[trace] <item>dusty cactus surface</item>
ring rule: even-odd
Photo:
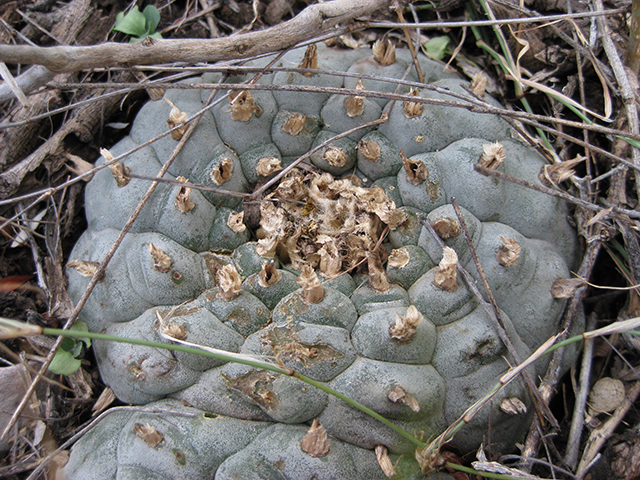
[[[218,104],[206,112],[165,176],[179,182],[159,184],[93,292],[80,318],[94,331],[168,343],[173,338],[232,352],[270,358],[364,404],[423,440],[437,435],[490,389],[513,361],[491,321],[455,269],[459,264],[478,277],[450,199],[456,198],[516,351],[523,360],[555,331],[565,303],[550,294],[557,278],[567,278],[577,255],[575,235],[566,220],[567,210],[557,199],[475,172],[477,162],[535,183],[545,160],[537,151],[515,139],[510,125],[500,118],[449,106],[352,95],[244,89],[217,92]],[[71,479],[139,478],[386,478],[379,464],[383,451],[406,479],[421,475],[412,456],[414,445],[385,425],[332,396],[291,377],[247,366],[178,352],[96,341],[95,352],[103,379],[121,401],[170,412],[114,413],[74,447],[64,473]],[[180,131],[126,156],[121,167],[97,172],[85,191],[88,228],[74,248],[68,270],[70,298],[76,301],[150,183],[135,176],[155,176],[179,142]],[[312,68],[349,74],[279,72],[261,77],[259,84],[337,87],[391,93],[399,86],[373,77],[417,79],[408,52],[383,47],[342,52],[320,45],[288,52],[275,66]],[[466,452],[487,441],[514,445],[527,432],[529,415],[505,413],[500,401],[515,397],[530,405],[522,382],[510,383],[452,442]],[[146,103],[134,121],[130,135],[110,150],[114,156],[125,152],[168,130],[167,121],[175,123],[201,109],[211,89],[171,89],[163,100]],[[400,93],[442,101],[446,90],[462,95],[455,100],[470,105],[474,98],[467,85],[438,63],[419,57],[426,84],[400,87]],[[389,106],[387,122],[355,131],[318,149],[306,163],[289,171],[258,198],[243,202],[243,196],[281,172],[298,157],[340,133],[379,118]],[[428,220],[449,248],[443,250],[420,222]],[[222,76],[211,72],[186,83],[216,83]],[[204,191],[179,184],[186,181],[212,188]],[[534,377],[546,366],[539,362],[530,370]],[[263,67],[269,58],[248,63]],[[225,82],[247,80],[241,75]]]

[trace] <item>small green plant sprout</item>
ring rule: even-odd
[[[134,6],[132,10],[125,15],[124,12],[117,13],[115,25],[112,31],[122,32],[133,37],[129,41],[133,43],[141,41],[147,37],[155,39],[162,39],[161,33],[155,32],[160,20],[160,14],[157,8],[152,5],[148,5],[141,13],[137,6]]]
[[[61,374],[67,376],[71,375],[77,371],[81,365],[81,360],[78,358],[82,351],[83,342],[88,349],[91,345],[91,340],[87,338],[78,339],[67,337],[62,342],[60,348],[56,353],[49,367],[50,371],[56,374]],[[84,322],[78,321],[73,324],[70,329],[81,332],[88,332],[88,327]]]

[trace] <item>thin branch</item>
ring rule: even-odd
[[[93,46],[66,46],[44,47],[0,45],[0,62],[19,64],[40,64],[55,72],[74,72],[85,69],[113,66],[124,66],[165,63],[188,62],[186,63],[209,62],[250,57],[260,54],[286,49],[331,30],[341,23],[348,23],[359,17],[368,15],[385,8],[389,5],[389,0],[334,0],[334,1],[311,5],[291,20],[264,30],[228,37],[204,40],[198,39],[154,40],[148,37],[143,42],[124,44],[110,42]]]

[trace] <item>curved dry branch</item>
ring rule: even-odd
[[[46,47],[0,45],[0,62],[43,65],[53,72],[71,72],[91,68],[185,62],[189,63],[204,62],[214,62],[222,60],[245,58],[288,48],[327,32],[341,23],[349,22],[358,17],[370,14],[388,6],[391,0],[334,0],[334,1],[311,5],[291,20],[265,30],[229,37],[213,39],[191,39],[155,40],[148,38],[142,42],[130,44],[108,43],[92,46],[68,46]]]

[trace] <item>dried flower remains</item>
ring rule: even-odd
[[[186,112],[181,112],[177,106],[167,98],[164,98],[165,102],[171,106],[171,110],[167,122],[168,127],[171,129],[183,123],[187,120],[188,116]],[[175,130],[171,131],[171,135],[174,140],[180,140],[185,133],[188,127],[188,124],[184,124]]]
[[[392,230],[397,228],[407,220],[406,214],[391,201],[381,187],[364,188],[356,185],[349,179],[336,179],[330,174],[305,174],[298,170],[294,170],[283,179],[273,192],[267,195],[261,205],[260,229],[256,232],[259,239],[256,249],[260,255],[270,257],[278,256],[284,262],[291,262],[294,268],[301,269],[303,265],[309,265],[326,277],[331,277],[351,268],[369,256],[376,246],[386,225]],[[385,271],[380,262],[379,268],[370,263],[369,271]],[[384,282],[380,276],[381,288]]]
[[[395,45],[391,43],[388,39],[383,40],[377,40],[374,44],[372,48],[373,55],[376,62],[382,66],[386,66],[394,64],[396,60],[396,50]]]
[[[109,168],[113,175],[115,180],[118,187],[123,187],[127,185],[131,179],[129,175],[130,171],[128,167],[124,166],[121,162],[117,161],[109,164]],[[104,157],[106,162],[110,162],[115,158],[111,152],[107,149],[101,148],[100,151],[101,155]]]
[[[358,116],[362,115],[364,111],[364,101],[365,97],[357,95],[355,96],[349,96],[344,99],[344,104],[346,111],[347,115],[352,118]],[[365,90],[362,80],[363,79],[359,79],[355,89],[361,91]]]

